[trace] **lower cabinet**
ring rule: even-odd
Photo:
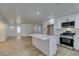
[[[49,38],[44,37],[46,38],[44,41],[44,38],[40,38],[40,36],[38,37],[32,37],[32,42],[33,46],[35,46],[37,48],[46,55],[49,56],[51,56],[56,55],[57,51],[57,40],[55,36],[54,36],[51,38],[47,37]]]
[[[59,34],[56,38],[57,40],[57,44],[60,45],[60,38]]]
[[[79,35],[75,35],[77,36],[74,36],[74,49],[79,51]]]

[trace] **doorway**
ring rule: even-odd
[[[21,39],[21,26],[19,26],[21,25],[17,26],[17,39]]]
[[[54,35],[54,25],[53,24],[51,25],[47,25],[47,35]]]

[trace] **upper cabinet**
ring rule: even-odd
[[[61,29],[61,27],[62,19],[60,18],[55,19],[58,21],[56,21],[57,29]]]
[[[63,20],[62,22],[70,22],[75,21],[75,14],[71,15],[69,15],[61,18],[63,18]]]
[[[76,21],[76,17],[78,17],[78,16],[76,16],[76,14],[72,14],[72,15],[64,16],[64,17],[57,18],[57,28],[60,29],[62,28],[62,23],[65,23],[65,22],[71,22],[74,21],[75,22],[75,21],[79,23],[79,22],[78,22],[79,20],[78,21]],[[79,26],[78,26],[79,27]]]
[[[75,21],[75,28],[79,28],[79,14],[76,14]]]

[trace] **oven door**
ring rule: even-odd
[[[73,39],[66,38],[60,37],[60,43],[66,45],[74,47],[73,46]]]

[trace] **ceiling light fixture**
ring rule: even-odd
[[[53,18],[49,20],[50,25],[51,24],[54,24],[54,18]]]
[[[51,19],[54,18],[52,17],[54,16],[51,16],[47,18]]]
[[[41,13],[37,12],[36,14],[39,15]]]
[[[79,7],[79,6],[77,7],[78,9]]]
[[[50,22],[53,22],[54,20],[55,19],[50,19]]]

